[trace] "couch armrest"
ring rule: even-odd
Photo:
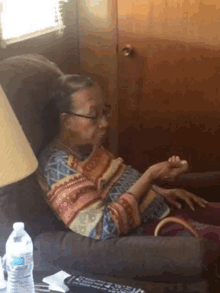
[[[204,172],[202,173],[190,173],[181,175],[178,179],[174,180],[158,181],[157,183],[160,185],[167,185],[185,188],[188,187],[194,188],[198,188],[203,187],[201,188],[215,186],[220,186],[220,172]]]
[[[165,180],[167,181],[158,180],[155,184],[162,187],[167,188],[182,188],[187,190],[211,202],[219,202],[220,182],[220,172],[205,172],[203,173],[190,173],[181,175],[179,179],[175,180]]]
[[[219,254],[219,249],[217,245],[208,240],[189,237],[164,237],[142,236],[131,236],[112,239],[105,242],[98,241],[87,238],[72,232],[46,232],[36,237],[34,243],[35,270],[66,269],[70,269],[92,274],[97,275],[106,275],[113,277],[138,280],[168,282],[173,281],[184,282],[189,278],[200,279],[206,269],[208,264],[216,260]]]

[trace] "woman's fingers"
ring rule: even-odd
[[[176,156],[174,155],[167,160],[170,162],[174,162],[175,163],[176,162],[180,162],[181,161],[179,156]]]
[[[176,156],[173,156],[169,158],[168,161],[170,162],[174,162],[175,164],[176,160]]]
[[[172,174],[176,177],[177,177],[184,173],[188,170],[188,165],[187,161],[183,160],[178,160],[180,161],[174,161],[176,162],[171,161],[169,162],[170,166],[173,170],[172,170],[174,174]]]
[[[205,208],[207,203],[208,203],[207,201],[185,190],[181,189],[178,189],[180,190],[177,190],[178,195],[177,196],[186,202],[193,211],[195,210],[194,207],[194,205],[195,203],[201,207]]]
[[[176,198],[182,199],[182,200],[186,202],[191,209],[191,210],[195,211],[193,203],[191,199],[191,196],[187,195],[191,193],[187,192],[183,189],[174,189],[175,192],[173,196]]]
[[[175,206],[180,209],[181,208],[181,204],[178,201],[179,199],[185,201],[188,206],[194,211],[195,211],[194,205],[196,204],[204,208],[208,202],[204,199],[198,196],[183,189],[165,189],[157,186],[153,186],[153,190],[165,198],[170,204]]]
[[[180,157],[178,156],[176,156],[176,161],[180,161]]]
[[[189,196],[187,197],[191,197],[195,203],[196,203],[200,206],[204,208],[205,208],[207,203],[209,202],[204,199],[200,197],[195,195],[195,194],[190,193],[186,191],[184,192]]]
[[[202,202],[202,200],[195,197],[193,197],[193,200],[200,206],[204,208],[206,207],[206,202],[205,204],[203,200]]]
[[[194,212],[195,210],[193,203],[189,197],[185,197],[184,199],[185,201]]]
[[[184,166],[182,167],[184,167],[188,166],[188,162],[185,160],[172,160],[170,157],[168,161],[169,163],[172,167],[176,167],[176,168]]]
[[[170,197],[166,195],[163,195],[161,194],[170,204],[175,206],[179,209],[183,208],[182,207],[180,203],[178,201],[174,200]]]
[[[180,199],[186,202],[186,203],[194,212],[194,205],[196,204],[204,208],[208,202],[202,198],[199,197],[183,189],[170,189],[168,190],[164,189],[160,189],[162,190],[158,190],[161,195],[166,198],[167,201],[171,204],[177,207],[177,208],[181,208],[181,206],[179,202],[178,203],[178,199]]]
[[[166,199],[170,204],[175,206],[179,209],[183,208],[182,207],[181,204],[177,201],[174,199],[178,197],[175,196],[176,190],[174,189],[164,189],[160,187],[156,186],[154,186],[153,189]]]

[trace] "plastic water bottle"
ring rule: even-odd
[[[6,290],[5,290],[7,286],[7,284],[5,280],[4,275],[3,266],[2,257],[0,257],[0,292],[4,292],[2,291],[6,292]]]
[[[33,244],[31,239],[27,232],[24,229],[24,223],[20,222],[13,223],[13,231],[10,235],[6,243],[6,269],[8,274],[7,289],[7,293],[35,293],[34,287],[33,274]]]

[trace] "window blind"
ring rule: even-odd
[[[62,6],[64,2],[68,2],[68,0],[0,0],[0,38],[7,44],[20,41],[26,39],[50,32],[55,31],[61,36],[65,27],[63,23],[62,10]]]

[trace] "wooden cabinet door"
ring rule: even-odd
[[[220,49],[220,0],[118,0],[119,78],[118,82],[119,91],[118,98],[119,110],[118,127],[119,155],[125,158],[125,162],[131,164],[141,171],[145,170],[148,165],[165,160],[172,155],[178,155],[182,158],[187,159],[191,167],[191,171],[195,172],[220,170]],[[130,45],[133,50],[130,54],[126,45]]]

